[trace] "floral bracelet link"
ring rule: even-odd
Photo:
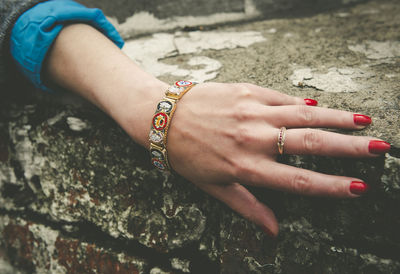
[[[174,85],[168,88],[165,93],[165,97],[160,101],[158,103],[155,113],[153,117],[149,137],[150,145],[151,163],[161,171],[167,171],[171,169],[168,159],[167,146],[167,136],[172,117],[176,109],[176,105],[183,95],[198,83],[186,81],[177,81]]]

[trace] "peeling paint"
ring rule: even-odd
[[[232,49],[240,47],[246,48],[255,43],[260,42],[266,41],[266,39],[262,36],[260,32],[253,31],[241,32],[231,32],[215,31],[211,31],[205,32],[197,31],[195,32],[189,32],[186,36],[182,33],[177,33],[174,40],[175,40],[176,47],[180,55],[185,54],[196,53],[201,52],[205,50],[215,50]]]
[[[17,181],[14,170],[8,166],[4,165],[0,165],[0,190],[2,187],[3,183],[5,183],[5,182],[17,185],[22,185],[22,183]]]
[[[82,121],[80,118],[74,117],[67,117],[67,120],[66,120],[69,127],[72,131],[76,131],[78,132],[84,130],[88,128],[88,126],[87,122]]]
[[[39,273],[43,273],[50,272],[55,274],[59,274],[66,273],[66,269],[62,266],[58,264],[55,251],[55,244],[58,237],[59,233],[42,225],[32,224],[29,227],[29,229],[37,240],[43,242],[44,246],[39,245],[47,250],[44,254],[40,249],[34,252],[35,254],[38,253],[35,257],[37,262],[42,257],[45,259],[40,263],[36,262],[36,271]]]
[[[35,175],[40,175],[40,169],[43,164],[46,160],[39,154],[35,154],[35,148],[32,142],[29,137],[29,132],[31,129],[31,125],[25,125],[19,128],[16,124],[10,123],[9,132],[11,140],[15,143],[16,157],[21,164],[24,172],[24,176],[29,180]]]
[[[163,33],[155,34],[150,38],[145,38],[127,41],[123,49],[125,53],[139,64],[148,72],[156,76],[170,74],[174,76],[183,77],[189,80],[194,80],[199,82],[203,82],[214,79],[217,75],[221,65],[219,61],[203,56],[197,55],[206,50],[215,50],[232,49],[240,47],[248,47],[255,43],[265,41],[265,39],[260,32],[249,31],[247,32],[227,32],[215,31],[203,32],[197,31],[186,34],[178,31],[174,34],[169,34]],[[161,59],[184,54],[197,54],[188,60],[187,65],[192,66],[202,65],[202,68],[190,69],[186,69],[182,68],[177,65],[172,65],[163,63]]]
[[[155,267],[150,270],[150,274],[171,274],[171,272],[166,272],[161,269],[157,267]]]
[[[47,124],[50,126],[52,126],[61,120],[66,116],[66,112],[65,111],[61,111],[61,112],[56,114],[54,117],[50,118],[47,120]]]
[[[393,157],[387,154],[385,158],[384,171],[381,178],[383,188],[386,193],[390,193],[391,196],[396,197],[399,193],[400,195],[400,159],[398,158]]]
[[[364,54],[367,58],[372,59],[385,59],[397,57],[400,57],[400,41],[386,41],[382,42],[369,40],[361,44],[353,45],[349,45],[348,48],[353,51]]]
[[[178,258],[172,258],[171,260],[170,258],[171,265],[173,269],[179,270],[185,273],[189,273],[190,271],[190,267],[189,269],[190,263],[191,262],[187,260],[183,260]]]
[[[182,206],[178,205],[178,203],[173,201],[173,199],[171,196],[171,195],[166,194],[163,196],[164,204],[163,202],[163,206],[161,209],[166,217],[168,218],[172,218],[176,216],[183,208]]]
[[[329,68],[327,73],[317,73],[318,69],[305,68],[295,69],[293,73],[290,77],[293,85],[299,87],[311,87],[321,91],[330,92],[356,92],[368,88],[368,85],[363,82],[359,82],[355,80],[360,79],[365,79],[370,77],[373,75],[371,73],[364,71],[360,69],[346,68],[339,68],[333,67]]]

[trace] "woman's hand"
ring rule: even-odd
[[[388,143],[368,137],[350,136],[309,128],[310,127],[322,127],[352,129],[361,129],[370,124],[371,119],[366,116],[338,110],[308,106],[312,101],[289,96],[272,90],[249,84],[230,84],[208,83],[196,86],[182,98],[178,105],[170,126],[167,146],[170,163],[174,170],[208,193],[225,203],[243,216],[259,225],[270,235],[278,235],[278,224],[272,211],[253,196],[243,185],[258,186],[310,195],[353,198],[362,194],[368,189],[368,185],[356,178],[327,175],[282,164],[276,162],[278,151],[278,136],[281,127],[287,127],[284,154],[305,154],[352,157],[373,157],[388,151],[391,147]]]
[[[357,197],[368,189],[367,185],[359,179],[326,175],[281,164],[275,161],[278,151],[277,145],[279,129],[283,126],[287,128],[284,154],[309,154],[333,156],[372,157],[390,150],[390,144],[372,138],[350,136],[310,129],[307,127],[331,127],[351,129],[360,129],[372,122],[368,117],[343,111],[307,106],[305,100],[282,94],[278,92],[248,84],[226,84],[208,83],[195,86],[179,102],[170,126],[167,146],[170,163],[176,171],[205,191],[224,202],[234,210],[262,227],[266,233],[275,236],[278,232],[278,224],[272,211],[254,197],[243,185],[251,185],[265,187],[309,195],[321,195],[341,197]],[[149,144],[148,136],[151,122],[157,102],[161,99],[168,85],[158,80],[138,67],[110,41],[94,28],[83,24],[74,24],[64,28],[56,40],[48,56],[44,69],[48,82],[69,89],[86,98],[110,115],[136,142],[148,148]]]

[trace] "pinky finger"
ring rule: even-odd
[[[276,237],[278,233],[279,229],[277,220],[272,210],[257,200],[258,199],[244,187],[238,183],[232,183],[225,185],[197,185],[203,190],[226,204],[235,211],[247,219],[253,222],[261,227],[265,233],[272,237]]]

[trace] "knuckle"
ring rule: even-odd
[[[303,137],[303,146],[306,153],[313,153],[322,149],[323,143],[322,137],[318,132],[317,130],[309,129],[307,129]]]
[[[367,148],[367,144],[365,141],[365,143],[359,140],[358,137],[349,136],[350,140],[351,146],[353,149],[353,154],[356,155],[365,155],[367,151],[366,146]]]
[[[292,181],[292,189],[296,192],[302,194],[304,194],[309,193],[309,192],[311,188],[311,183],[310,177],[302,173],[299,173],[295,175]]]
[[[238,127],[236,130],[236,134],[234,135],[234,139],[237,145],[241,146],[246,144],[252,141],[253,139],[248,128],[244,127]]]
[[[233,179],[234,178],[240,181],[245,180],[250,177],[251,173],[252,175],[252,171],[251,167],[247,166],[244,162],[239,159],[240,160],[233,160],[231,164],[233,172],[232,170]]]
[[[240,98],[244,99],[245,98],[251,98],[253,94],[253,90],[252,86],[253,86],[252,84],[244,83],[238,83],[240,84],[236,84],[237,90],[238,93]]]
[[[298,105],[297,108],[298,116],[301,122],[308,124],[313,124],[317,122],[318,118],[315,114],[315,113],[311,107],[303,105]]]
[[[248,106],[250,105],[245,104],[241,103],[243,104],[238,104],[233,110],[233,115],[235,120],[238,121],[245,121],[249,120],[254,117],[254,113],[252,109]]]

